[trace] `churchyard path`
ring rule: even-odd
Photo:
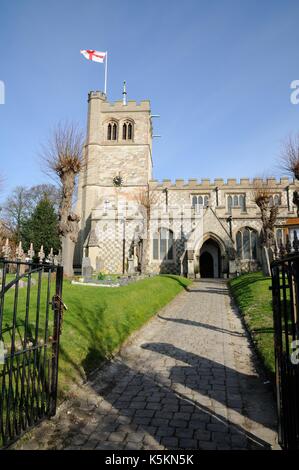
[[[73,390],[73,398],[61,405],[55,418],[41,424],[15,447],[26,449],[198,449],[261,449],[280,448],[277,444],[275,404],[271,388],[259,366],[237,311],[233,307],[225,280],[203,280],[195,282],[169,304],[142,328],[130,338],[116,357],[94,375],[88,383]]]

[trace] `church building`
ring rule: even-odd
[[[124,87],[123,100],[110,103],[104,93],[97,91],[88,93],[88,118],[85,151],[86,164],[79,177],[77,211],[80,218],[80,229],[74,264],[79,269],[85,256],[89,258],[94,272],[111,273],[134,273],[140,271],[141,264],[145,263],[145,271],[149,273],[174,273],[192,277],[229,277],[244,271],[255,270],[260,267],[262,254],[260,236],[262,225],[260,211],[253,199],[253,189],[261,180],[244,178],[238,180],[217,178],[212,181],[208,179],[170,180],[156,181],[153,177],[153,162],[152,147],[153,129],[150,102],[146,100],[139,102],[127,100]],[[296,209],[292,201],[296,183],[286,177],[279,180],[270,177],[264,182],[271,192],[271,204],[279,206],[275,232],[277,243],[284,238],[283,226],[286,220],[296,217]]]

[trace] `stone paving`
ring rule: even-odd
[[[92,381],[74,390],[72,399],[60,407],[56,417],[43,423],[31,433],[26,441],[22,440],[16,447],[24,449],[140,449],[262,449],[277,448],[275,403],[271,389],[261,371],[257,369],[255,357],[238,314],[232,304],[225,280],[203,280],[195,282],[133,336],[118,355],[93,377]]]

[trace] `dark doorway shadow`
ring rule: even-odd
[[[211,254],[209,252],[205,251],[200,256],[200,272],[201,278],[214,278],[214,273],[213,258]]]

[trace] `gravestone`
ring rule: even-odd
[[[264,246],[262,250],[262,269],[264,276],[271,276],[271,270],[270,266],[271,262],[273,259],[273,253],[271,249]]]
[[[92,279],[92,275],[93,271],[89,257],[83,257],[82,262],[82,275],[84,279],[84,281],[88,281]]]
[[[129,258],[128,259],[128,274],[133,274],[135,273],[134,258],[135,257],[131,257]]]
[[[235,260],[229,260],[229,274],[230,276],[234,276],[239,272],[238,268],[240,269]]]
[[[96,257],[96,272],[99,273],[103,270],[104,266],[103,260],[99,257]]]

